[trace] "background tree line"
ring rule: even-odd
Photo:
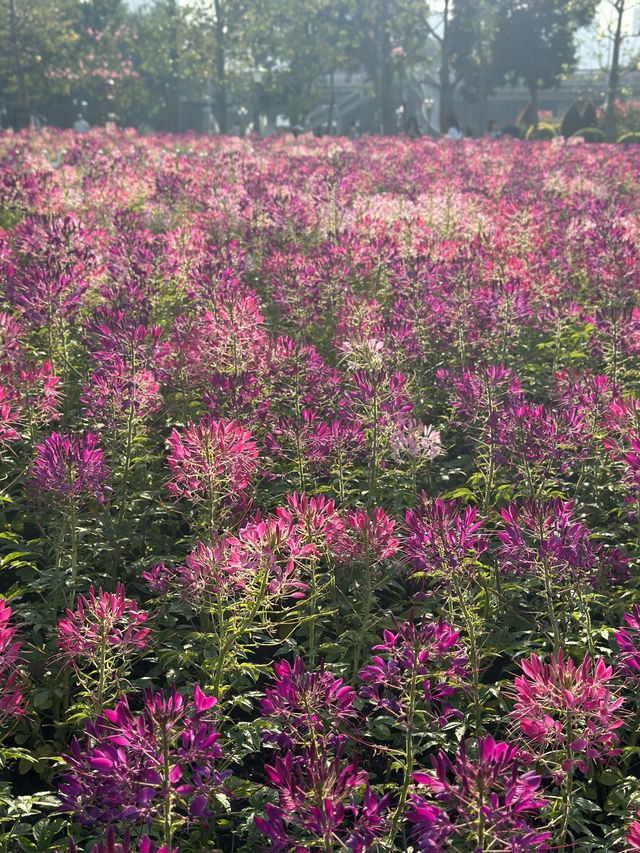
[[[177,131],[181,100],[208,98],[219,131],[229,131],[230,106],[248,105],[252,111],[268,108],[288,117],[292,124],[303,123],[307,112],[318,102],[319,88],[331,87],[337,73],[364,71],[375,99],[379,131],[391,134],[396,126],[392,88],[401,75],[416,68],[435,69],[440,85],[440,127],[445,128],[456,93],[469,100],[481,100],[504,83],[524,81],[530,92],[533,121],[537,124],[537,91],[553,85],[576,63],[575,32],[593,19],[599,0],[319,0],[156,0],[135,10],[121,0],[0,0],[0,106],[5,110],[4,123],[25,124],[33,114],[40,114],[53,124],[69,124],[80,109],[92,123],[103,121],[113,111],[123,123]]]

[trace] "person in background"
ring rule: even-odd
[[[504,126],[503,131],[503,135],[510,136],[514,138],[521,139],[522,135],[520,130],[515,122],[514,118],[511,115],[507,120]]]
[[[464,136],[461,130],[457,119],[454,114],[450,114],[447,119],[447,135],[448,139],[453,140],[462,140]]]
[[[500,128],[498,123],[496,119],[490,119],[488,123],[488,134],[489,138],[494,139],[498,139],[500,136]]]
[[[408,119],[406,129],[407,136],[412,139],[417,139],[421,137],[421,134],[417,119],[415,116],[410,116]]]
[[[90,125],[83,116],[81,112],[77,114],[77,117],[73,125],[73,131],[76,133],[86,133],[90,129]]]

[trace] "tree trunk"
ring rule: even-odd
[[[380,66],[379,104],[382,129],[383,135],[393,135],[395,128],[395,118],[393,106],[393,94],[392,90],[393,78],[393,72],[391,52],[391,42],[389,33],[387,9],[385,3],[385,13],[382,19],[382,30],[380,44],[381,49]]]
[[[216,54],[215,58],[216,70],[216,88],[218,115],[218,123],[221,134],[226,134],[228,131],[228,123],[227,114],[228,110],[227,97],[226,74],[224,22],[220,0],[215,0],[216,28]]]
[[[449,128],[448,125],[450,117],[454,115],[454,106],[453,102],[454,90],[450,77],[450,63],[449,24],[449,10],[450,0],[445,0],[443,12],[443,29],[442,38],[440,43],[441,55],[441,60],[439,73],[440,91],[439,116],[440,132],[446,134]]]
[[[166,98],[167,112],[167,127],[170,132],[179,133],[179,72],[177,46],[176,11],[176,7],[175,0],[171,0],[169,8],[169,13],[171,24],[170,36],[169,67],[169,79]]]
[[[622,39],[622,22],[625,6],[624,0],[617,0],[614,6],[617,13],[617,18],[616,29],[614,37],[613,52],[609,75],[607,95],[607,103],[605,117],[605,141],[611,143],[616,141],[616,124],[615,109],[618,92],[619,76],[620,51]]]
[[[28,100],[28,93],[25,75],[21,60],[19,44],[18,27],[17,18],[15,10],[15,0],[9,0],[11,45],[13,64],[13,68],[16,80],[17,90],[17,100],[18,106],[26,112],[29,106]]]
[[[333,118],[335,106],[335,73],[333,68],[330,73],[330,100],[327,124],[327,135],[333,135]]]
[[[529,88],[531,109],[533,130],[532,133],[532,138],[537,140],[538,136],[539,117],[538,110],[538,85],[537,80],[534,82],[529,82]]]

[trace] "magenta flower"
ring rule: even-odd
[[[634,850],[640,850],[640,821],[633,821],[629,827],[626,839],[630,846]],[[640,818],[640,810],[636,815]]]
[[[74,738],[71,743],[70,753],[64,756],[68,769],[60,784],[61,809],[72,813],[75,820],[87,824],[120,822],[149,823],[159,820],[169,799],[182,816],[203,822],[209,817],[208,806],[210,794],[222,788],[222,780],[228,773],[217,773],[212,763],[222,757],[212,712],[216,699],[205,696],[196,683],[192,700],[186,700],[172,687],[170,695],[143,690],[141,714],[132,714],[126,697],[121,698],[114,710],[105,710],[94,722],[87,724],[85,741],[82,745]]]
[[[344,517],[344,526],[342,532],[337,538],[332,548],[332,553],[338,560],[348,563],[360,563],[370,565],[378,564],[391,557],[396,553],[400,541],[393,533],[395,521],[388,516],[381,507],[375,507],[370,515],[364,510],[360,509],[347,512]]]
[[[58,408],[62,395],[59,385],[60,381],[59,377],[53,375],[53,369],[50,361],[45,361],[39,366],[28,363],[20,364],[9,374],[11,381],[11,398],[21,406],[23,420],[31,420],[33,424],[39,425],[48,423],[59,418]]]
[[[467,654],[459,642],[459,633],[445,622],[428,622],[425,615],[416,623],[412,612],[409,621],[399,624],[393,617],[394,631],[384,630],[382,644],[373,647],[372,651],[381,651],[381,655],[374,656],[371,663],[360,671],[359,678],[367,685],[360,690],[360,695],[372,701],[376,706],[387,709],[397,715],[404,715],[412,683],[417,677],[417,682],[422,688],[422,698],[429,716],[443,725],[450,716],[462,716],[448,705],[450,700],[467,680]]]
[[[201,541],[186,559],[184,567],[168,568],[163,563],[153,567],[142,576],[156,593],[165,594],[169,591],[177,593],[194,607],[209,609],[211,599],[217,597],[225,605],[233,602],[239,596],[250,597],[258,595],[264,581],[271,600],[287,597],[302,598],[308,585],[299,580],[300,570],[316,550],[312,543],[304,544],[302,534],[297,531],[292,520],[270,517],[263,518],[259,515],[248,521],[235,536],[216,538],[206,546]]]
[[[170,452],[168,458],[172,479],[168,486],[170,493],[178,498],[185,497],[199,503],[207,497],[216,496],[218,500],[236,495],[246,490],[257,465],[258,451],[255,442],[251,440],[251,433],[235,422],[205,417],[196,424],[190,423],[189,427],[181,433],[174,429],[169,439]]]
[[[524,674],[515,678],[515,706],[509,716],[518,723],[521,731],[534,752],[543,757],[560,750],[572,755],[566,768],[574,763],[574,757],[583,756],[587,759],[604,760],[617,753],[618,736],[614,732],[623,725],[623,718],[617,713],[624,701],[611,692],[612,669],[599,657],[594,665],[588,654],[579,666],[575,666],[571,659],[565,659],[560,648],[557,656],[551,655],[550,662],[546,664],[536,655],[520,662]],[[577,761],[579,769],[587,769],[583,759]]]
[[[5,599],[0,598],[0,727],[4,727],[7,721],[22,714],[24,710],[22,706],[22,679],[17,668],[18,659],[21,643],[13,640],[18,628],[10,623],[12,610],[7,606]]]
[[[479,740],[477,746],[478,758],[469,758],[464,740],[453,762],[442,751],[431,759],[434,771],[413,773],[414,782],[427,787],[435,804],[418,794],[410,795],[407,820],[414,825],[413,833],[419,853],[437,853],[445,850],[458,851],[500,849],[522,852],[549,849],[544,843],[551,833],[534,831],[528,823],[546,803],[538,795],[541,778],[533,772],[520,773],[519,747],[502,742],[495,742],[490,735]]]
[[[163,404],[159,385],[152,371],[143,369],[132,373],[121,359],[116,358],[110,364],[97,370],[91,377],[89,385],[83,389],[81,401],[84,405],[84,414],[110,428],[122,426],[126,421],[132,408],[136,420],[144,420],[159,410]]]
[[[265,765],[265,769],[279,799],[278,806],[266,805],[266,818],[255,818],[256,827],[271,840],[272,846],[268,848],[269,853],[293,850],[305,850],[304,844],[312,844],[321,838],[326,849],[332,849],[337,842],[345,849],[366,852],[374,841],[384,833],[388,825],[385,817],[390,795],[378,799],[368,787],[368,772],[358,770],[355,756],[349,764],[342,762],[342,748],[338,747],[334,755],[312,749],[304,749],[300,760],[295,760],[289,751],[283,758],[277,757],[274,766]],[[357,796],[364,789],[363,801],[358,805]]]
[[[75,667],[80,659],[96,663],[102,653],[108,652],[109,656],[125,657],[133,651],[143,649],[146,645],[146,637],[149,632],[149,628],[143,627],[147,620],[147,613],[139,610],[137,605],[133,600],[125,598],[125,591],[122,584],[118,584],[115,594],[106,593],[99,589],[97,596],[91,586],[88,597],[79,594],[76,611],[66,610],[66,617],[58,620],[58,646],[63,656]]]
[[[304,542],[321,544],[330,550],[333,543],[340,535],[344,526],[343,520],[336,508],[333,500],[327,500],[322,494],[310,498],[304,493],[299,495],[295,492],[286,496],[287,506],[275,510],[278,517],[293,525],[295,530],[302,538]]]
[[[70,503],[82,497],[92,497],[100,503],[104,500],[104,481],[108,473],[104,467],[102,453],[98,446],[97,436],[89,432],[78,435],[59,435],[54,432],[41,444],[37,445],[37,453],[30,470],[29,484],[33,493],[43,495],[53,495],[65,503]]]
[[[456,414],[456,422],[468,429],[471,425],[488,418],[495,408],[504,408],[507,404],[519,402],[522,396],[521,385],[511,370],[500,365],[492,365],[475,371],[467,369],[457,376],[441,370],[438,376],[441,383],[447,387],[451,397],[451,402]]]
[[[14,428],[13,424],[20,419],[20,411],[13,408],[5,388],[0,385],[0,444],[19,439],[19,434]]]
[[[615,640],[620,651],[617,659],[621,673],[635,681],[640,681],[640,606],[634,604],[631,614],[624,614],[626,626],[619,629],[615,634]]]
[[[459,501],[444,502],[441,498],[428,499],[423,492],[418,508],[407,511],[406,522],[410,536],[404,541],[404,551],[415,572],[415,576],[429,578],[440,585],[466,580],[475,573],[475,568],[478,558],[487,548],[486,540],[477,534],[482,525],[482,520],[477,520],[477,508],[469,506],[462,510]]]
[[[604,557],[599,554],[600,548],[595,546],[589,538],[589,529],[574,517],[574,503],[556,499],[547,501],[528,500],[521,505],[513,504],[501,512],[504,524],[496,533],[503,547],[498,553],[498,559],[503,571],[534,576],[542,575],[544,566],[556,581],[595,580]]]
[[[264,740],[290,748],[296,743],[307,743],[312,732],[314,738],[335,735],[341,724],[357,715],[353,705],[355,690],[333,675],[322,666],[317,672],[306,672],[302,658],[296,656],[292,667],[287,660],[274,664],[276,679],[275,687],[265,690],[266,697],[262,701],[262,714],[279,728],[280,732],[268,729],[263,732]]]

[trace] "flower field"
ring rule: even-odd
[[[609,851],[640,849],[640,450],[640,148],[555,143],[310,138],[266,140],[46,131],[0,134],[0,851],[115,853],[279,853]]]

